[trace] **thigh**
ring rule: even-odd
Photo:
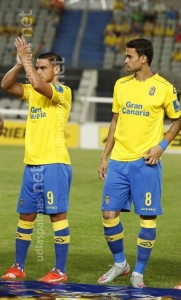
[[[162,182],[162,166],[160,160],[157,165],[147,165],[144,159],[140,159],[140,160],[133,162],[130,168],[131,192],[132,199],[134,204],[135,213],[141,215],[158,215],[162,214],[161,202]]]
[[[43,188],[42,179],[41,179],[43,175],[41,168],[38,166],[26,166],[24,171],[21,189],[17,205],[17,212],[22,213],[33,213],[42,212],[42,207],[39,207],[39,203],[41,203],[41,200],[43,196]]]
[[[127,163],[114,161],[115,160],[110,160],[108,166],[108,168],[106,178],[104,184],[102,199],[102,210],[105,211],[130,211],[130,188],[128,172],[128,167]]]
[[[68,211],[69,206],[69,195],[72,177],[72,170],[70,165],[64,164],[51,164],[46,166],[45,165],[44,178],[44,213],[47,214],[55,214]]]

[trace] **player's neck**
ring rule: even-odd
[[[53,80],[52,81],[53,84],[58,84],[59,83],[58,76],[55,76]]]
[[[49,82],[56,85],[61,83],[57,80],[52,80],[54,81]]]
[[[148,69],[146,70],[141,70],[135,73],[135,76],[136,80],[140,81],[144,81],[153,76],[154,74],[150,71],[152,70]]]

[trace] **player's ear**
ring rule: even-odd
[[[147,61],[147,56],[143,55],[141,57],[142,63],[146,63],[148,60]]]
[[[60,73],[60,67],[61,66],[57,65],[55,67],[55,73],[58,74]]]

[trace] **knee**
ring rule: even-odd
[[[146,216],[140,215],[140,218],[143,220],[154,220],[158,217],[156,215],[150,216]]]
[[[36,213],[31,213],[27,214],[29,213],[23,214],[22,213],[19,215],[19,219],[23,221],[31,222],[35,221],[36,217]]]
[[[104,211],[103,214],[103,219],[108,220],[116,218],[119,216],[119,212],[113,211]]]

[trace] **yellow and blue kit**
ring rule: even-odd
[[[139,81],[132,75],[124,77],[118,80],[115,85],[112,111],[119,114],[115,135],[115,143],[111,158],[120,161],[132,161],[144,157],[145,152],[150,148],[158,144],[162,140],[164,128],[163,127],[163,121],[165,114],[171,119],[179,118],[180,114],[180,109],[176,90],[173,85],[172,85],[162,77],[156,74],[144,81]]]
[[[19,197],[17,209],[19,213],[37,213],[53,214],[67,211],[69,206],[69,195],[72,176],[72,172],[70,160],[66,145],[65,130],[68,121],[71,105],[71,91],[69,87],[56,83],[58,84],[51,84],[53,92],[52,99],[48,99],[43,95],[34,90],[31,84],[23,84],[24,93],[22,99],[28,101],[28,115],[26,128],[25,145],[25,155],[24,162],[26,163],[21,190]]]
[[[162,176],[162,168],[160,159],[157,165],[149,165],[145,163],[144,157],[146,152],[152,147],[158,145],[163,138],[164,128],[164,118],[165,114],[171,119],[176,119],[180,117],[180,107],[177,98],[177,92],[173,85],[157,74],[156,74],[144,81],[137,81],[133,74],[117,80],[114,91],[112,111],[119,114],[114,136],[115,142],[110,158],[103,191],[102,210],[112,211],[129,210],[133,200],[135,212],[140,215],[157,215],[162,214],[161,204]]]
[[[69,87],[59,84],[51,84],[53,92],[52,99],[49,99],[45,96],[39,93],[29,84],[23,84],[24,93],[22,100],[28,100],[28,116],[26,128],[25,145],[25,156],[24,163],[32,165],[38,165],[54,163],[61,163],[70,164],[70,160],[66,145],[65,136],[65,128],[67,124],[70,112],[71,106],[71,91]]]

